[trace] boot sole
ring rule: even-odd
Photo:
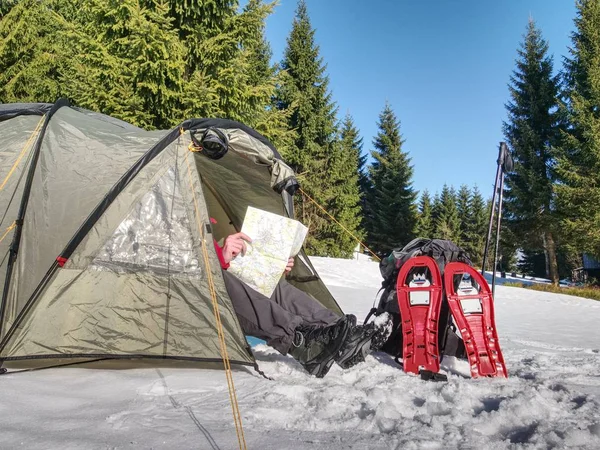
[[[361,362],[365,361],[365,359],[372,351],[377,350],[387,341],[392,330],[392,322],[387,323],[385,327],[379,330],[375,328],[372,334],[365,335],[362,341],[355,347],[354,351],[337,360],[338,365],[344,369],[347,369]]]
[[[350,368],[360,363],[365,361],[366,356],[368,356],[371,352],[371,338],[368,338],[359,344],[355,349],[355,351],[345,357],[337,362],[340,367],[344,369]]]
[[[372,333],[366,334],[359,343],[355,346],[353,351],[346,354],[340,357],[337,361],[338,365],[344,369],[351,367],[365,360],[365,358],[371,351],[371,342],[376,332],[375,328]]]

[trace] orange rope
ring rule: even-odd
[[[227,380],[231,406],[232,408],[238,442],[240,450],[247,450],[247,445],[245,439],[240,412],[228,355],[220,314],[217,297],[211,270],[205,234],[201,219],[197,200],[193,186],[191,169],[188,157],[191,153],[187,153],[185,159],[187,164],[190,187],[193,196],[196,219],[199,227],[203,257],[207,275],[207,280],[211,297],[219,339],[221,354],[223,361]]]
[[[380,258],[368,247],[356,236],[351,232],[342,224],[311,197],[299,187],[299,191],[311,201],[331,219],[337,224],[360,245],[361,245],[367,250],[380,262]]]
[[[7,235],[16,227],[16,222],[13,222],[7,229],[0,239],[0,242],[2,242]]]
[[[25,154],[28,148],[36,136],[40,129],[45,116],[42,116],[36,127],[31,135],[25,144],[15,162],[9,171],[7,175],[0,186],[0,191],[2,191],[15,171]]]

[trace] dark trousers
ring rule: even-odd
[[[223,271],[225,284],[237,316],[243,330],[246,334],[265,340],[267,344],[284,354],[290,350],[294,336],[294,331],[300,324],[309,325],[328,325],[337,321],[340,316],[324,307],[310,296],[285,281],[281,279],[270,299],[254,290],[230,273]]]

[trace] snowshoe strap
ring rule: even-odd
[[[365,318],[363,322],[365,325],[371,317],[371,316],[377,312],[377,308],[373,308],[375,307],[371,308],[369,312]]]

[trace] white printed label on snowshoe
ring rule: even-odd
[[[462,299],[464,300],[460,300],[461,307],[462,309],[464,314],[469,314],[482,313],[482,307],[480,299]]]
[[[407,286],[412,287],[428,287],[432,284],[431,283],[429,279],[428,280],[425,273],[414,273],[412,279]]]
[[[457,294],[460,296],[472,295],[476,295],[480,292],[476,284],[472,278],[468,273],[463,274],[458,287]]]
[[[430,292],[428,291],[414,291],[409,293],[409,297],[410,303],[411,306],[420,305],[429,305],[430,303]]]
[[[479,293],[477,289],[473,286],[470,284],[464,284],[463,286],[462,282],[457,292],[457,294],[461,296],[472,295],[476,295]]]

